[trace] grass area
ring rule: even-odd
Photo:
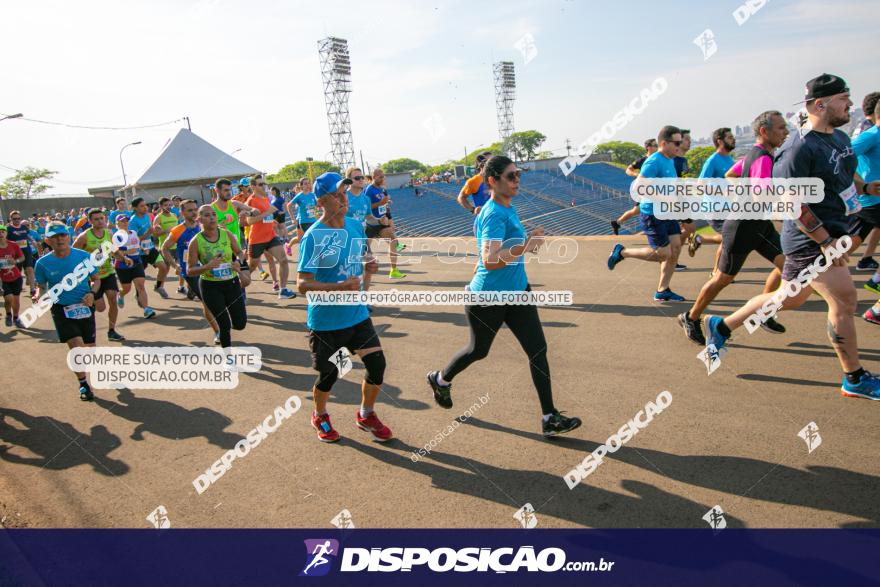
[[[699,228],[696,230],[696,234],[700,235],[707,234],[717,234],[717,233],[711,226],[707,225],[706,226]]]

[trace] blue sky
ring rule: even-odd
[[[251,165],[272,172],[284,164],[307,157],[328,158],[329,146],[316,42],[328,34],[350,40],[354,88],[350,103],[355,146],[371,164],[406,155],[435,164],[497,139],[491,64],[502,59],[516,62],[518,90],[514,111],[517,130],[537,129],[548,135],[546,149],[562,149],[567,137],[576,146],[660,75],[670,88],[614,137],[639,142],[667,123],[690,127],[696,136],[707,136],[714,128],[747,123],[765,109],[793,110],[806,80],[826,70],[848,79],[857,106],[866,92],[880,89],[876,59],[867,52],[864,39],[873,37],[874,2],[850,0],[836,2],[771,0],[740,27],[731,14],[741,2],[590,2],[571,0],[532,2],[405,2],[381,0],[366,3],[205,0],[184,3],[161,0],[154,2],[23,2],[4,8],[4,45],[0,65],[4,74],[0,113],[24,112],[30,118],[80,124],[126,126],[159,122],[190,115],[194,132]],[[84,193],[86,187],[120,182],[118,148],[130,141],[144,142],[124,153],[130,179],[145,169],[175,132],[175,127],[129,131],[75,130],[13,120],[0,123],[0,165],[16,168],[29,165],[59,170],[53,193]],[[714,34],[718,51],[707,61],[692,40],[708,27]],[[526,65],[514,44],[527,33],[533,36],[538,55]],[[433,135],[425,125],[428,118],[439,122]]]

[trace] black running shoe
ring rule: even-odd
[[[125,340],[124,336],[123,336],[113,329],[109,329],[107,334],[108,340],[120,342]]]
[[[863,257],[858,261],[856,268],[857,271],[876,271],[880,265],[878,265],[878,262],[871,257]]]
[[[575,417],[568,418],[557,411],[548,419],[542,423],[542,432],[545,437],[551,437],[570,432],[581,426],[582,422],[579,418]]]
[[[684,330],[688,338],[693,342],[701,346],[706,346],[706,340],[702,331],[701,320],[693,320],[689,318],[688,312],[684,312],[678,316],[678,321]]]
[[[90,388],[86,386],[82,386],[79,388],[80,398],[83,401],[91,401],[95,398]]]
[[[440,406],[447,409],[452,408],[453,404],[451,396],[451,385],[441,386],[437,380],[440,373],[439,371],[432,371],[427,374],[427,380],[432,389],[435,402]]]
[[[619,235],[619,231],[621,227],[621,225],[615,220],[614,220],[610,222],[612,229],[614,235]]]
[[[786,332],[785,327],[777,322],[773,317],[771,317],[761,324],[762,328],[767,331],[776,334],[782,334]]]

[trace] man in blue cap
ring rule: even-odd
[[[59,339],[71,349],[79,347],[95,347],[96,329],[94,308],[96,295],[101,286],[99,275],[100,263],[94,265],[88,252],[70,246],[70,236],[66,226],[58,221],[48,224],[45,233],[53,252],[43,256],[36,263],[34,269],[40,300],[34,307],[43,307],[51,303],[50,310]],[[90,401],[94,398],[85,373],[77,372],[80,400]]]
[[[309,299],[307,314],[312,365],[319,374],[313,389],[315,408],[311,422],[322,442],[335,442],[341,437],[333,428],[326,408],[331,389],[348,359],[342,348],[360,356],[366,370],[362,386],[362,403],[354,421],[359,428],[369,432],[381,443],[393,437],[391,430],[380,421],[373,408],[382,384],[386,365],[385,357],[365,304],[336,305],[322,304]],[[348,205],[346,187],[353,182],[331,171],[317,177],[312,188],[322,210],[322,215],[304,234],[299,244],[298,287],[300,293],[360,292],[364,272],[375,273],[378,267],[374,259],[367,258],[366,235],[361,221],[346,216]]]

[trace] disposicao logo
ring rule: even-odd
[[[307,539],[304,541],[307,554],[306,564],[299,576],[308,576],[310,577],[327,575],[332,566],[332,561],[338,556],[339,550],[339,544],[337,540],[331,539]]]

